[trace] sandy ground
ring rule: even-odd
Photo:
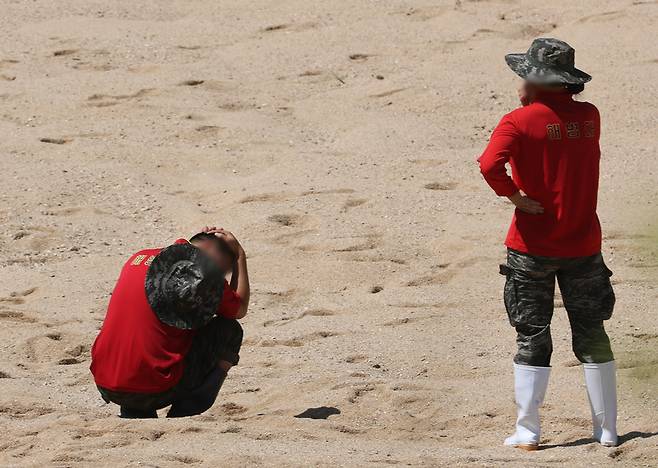
[[[657,155],[658,5],[656,1],[315,1],[35,1],[1,0],[0,7],[0,120],[2,175],[0,214],[0,459],[1,466],[389,466],[656,466],[658,462],[658,317]],[[565,312],[556,297],[554,369],[543,414],[545,449],[532,455],[501,446],[514,420],[511,359],[516,345],[501,302],[503,279],[496,272],[505,252],[501,243],[511,215],[510,205],[496,198],[480,178],[475,161],[500,117],[516,106],[516,77],[504,66],[503,53],[525,50],[535,36],[562,37],[578,49],[577,64],[595,77],[582,97],[599,105],[603,121],[600,214],[605,233],[605,253],[615,279],[619,305],[609,327],[620,368],[620,448],[605,449],[588,440],[590,422],[582,371],[571,353]],[[254,292],[242,356],[213,409],[201,416],[182,420],[123,421],[98,396],[89,373],[89,348],[101,324],[110,292],[124,259],[140,248],[162,246],[213,222],[235,231],[248,252]],[[326,407],[322,419],[294,418],[308,408]]]

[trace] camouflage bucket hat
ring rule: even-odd
[[[505,59],[510,68],[518,75],[526,80],[542,84],[583,84],[591,80],[591,76],[575,67],[575,50],[565,42],[551,38],[539,38],[534,40],[526,53],[510,54],[506,55]]]
[[[160,321],[167,325],[186,330],[197,329],[207,324],[217,311],[222,301],[224,274],[208,256],[199,249],[190,244],[176,244],[163,249],[155,258],[148,269],[145,284],[145,289],[148,301],[153,311]]]

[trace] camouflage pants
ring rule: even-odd
[[[98,387],[102,397],[107,403],[111,402],[130,409],[148,412],[163,408],[180,400],[184,400],[208,384],[208,379],[217,381],[219,376],[214,375],[220,360],[227,361],[233,365],[237,365],[239,361],[239,353],[243,338],[243,329],[237,320],[226,319],[221,317],[214,317],[209,323],[197,331],[190,349],[185,357],[183,375],[179,383],[169,390],[159,393],[142,393],[120,392]],[[217,384],[223,383],[223,377]],[[213,397],[211,404],[215,401]]]
[[[572,349],[579,361],[589,363],[601,363],[613,360],[613,355],[603,322],[611,317],[615,302],[615,297],[610,280],[612,273],[606,266],[600,253],[589,257],[561,258],[534,256],[508,249],[507,264],[501,266],[500,271],[507,278],[504,290],[504,300],[510,323],[516,329],[518,350],[513,362],[520,364],[538,366],[549,366],[553,349],[550,328],[554,305],[555,282],[557,278],[565,308],[567,312],[572,332]]]

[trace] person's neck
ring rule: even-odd
[[[560,102],[571,101],[573,96],[571,93],[564,91],[547,91],[543,90],[536,93],[535,101],[558,101]]]

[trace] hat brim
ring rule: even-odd
[[[583,84],[589,82],[593,77],[581,70],[574,68],[568,71],[533,63],[529,61],[526,54],[521,53],[519,54],[507,54],[505,58],[507,65],[520,77],[528,81],[543,84]]]

